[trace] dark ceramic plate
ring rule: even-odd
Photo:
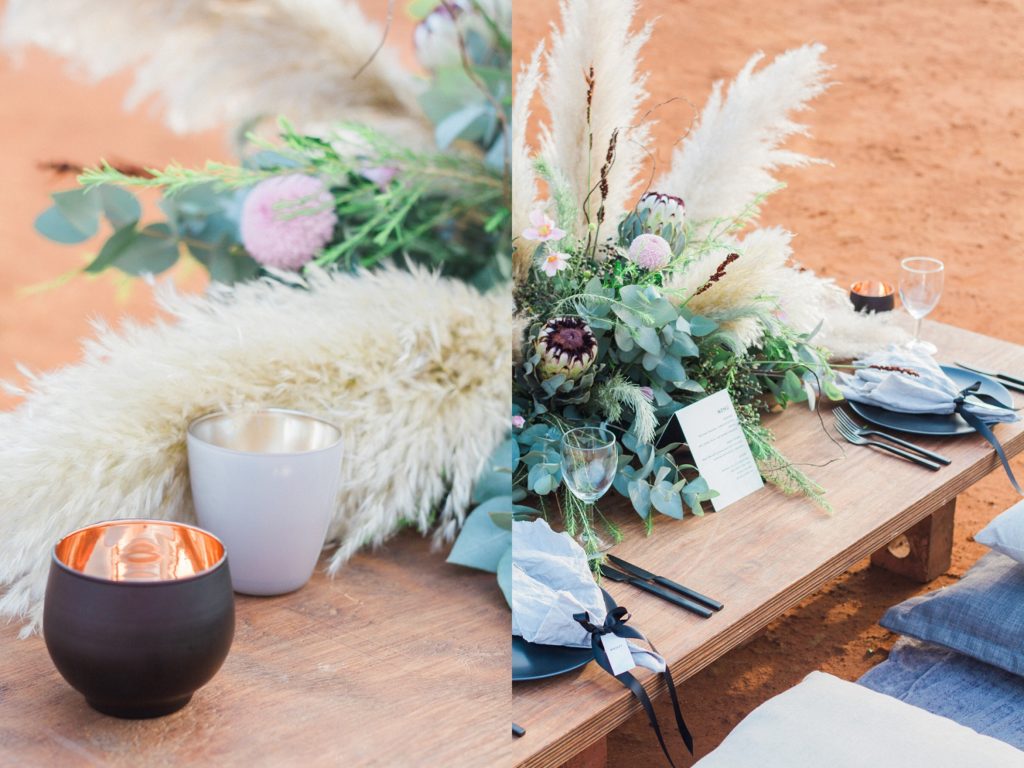
[[[583,667],[594,659],[593,652],[590,648],[577,648],[536,644],[525,641],[522,637],[512,635],[512,681],[517,682],[543,679],[567,673]],[[610,611],[616,607],[615,600],[602,588],[606,609]]]
[[[873,406],[847,401],[851,409],[863,419],[879,426],[911,434],[944,436],[968,434],[976,431],[958,414],[941,415],[931,414],[915,414],[896,412]],[[940,366],[960,389],[981,381],[980,393],[988,395],[1007,407],[1013,407],[1012,397],[1008,390],[995,380],[987,376],[951,366]]]

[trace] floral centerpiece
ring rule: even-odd
[[[73,245],[93,239],[105,219],[109,233],[83,271],[91,274],[113,269],[129,275],[160,274],[189,256],[207,270],[212,280],[226,284],[314,267],[354,270],[397,259],[426,265],[485,288],[507,283],[511,271],[507,165],[511,93],[510,60],[511,8],[508,0],[440,0],[412,4],[421,19],[415,29],[415,49],[423,73],[402,73],[385,51],[367,47],[373,29],[351,3],[339,17],[337,9],[315,8],[296,14],[282,6],[280,22],[297,38],[307,32],[310,44],[322,46],[327,35],[344,36],[347,56],[363,50],[364,60],[339,60],[340,51],[330,64],[368,93],[343,93],[330,123],[320,110],[300,128],[281,117],[274,137],[266,138],[255,116],[240,126],[239,163],[208,163],[200,170],[173,165],[160,169],[106,162],[79,175],[82,187],[53,194],[53,205],[38,217],[35,228],[50,240]],[[200,18],[174,18],[194,36],[198,25],[219,23],[214,36],[243,35],[252,16],[243,3],[228,8],[188,10]],[[330,72],[323,71],[320,82],[310,82],[305,73],[290,73],[296,89],[311,91],[303,101],[282,93],[276,113],[291,116],[287,109],[293,102],[298,112],[332,83]],[[375,122],[337,121],[348,112],[360,115],[359,102],[402,105],[402,116],[370,114]],[[143,223],[141,205],[129,188],[158,188],[161,217]],[[239,68],[222,49],[237,41],[220,39],[222,47],[204,52],[209,61]],[[36,11],[18,3],[12,14],[16,29]],[[263,24],[249,34],[271,47],[272,35]],[[274,80],[289,79],[288,64],[283,63]],[[231,93],[232,102],[245,101],[241,94]],[[161,52],[146,51],[141,55],[159,57]]]
[[[816,162],[778,147],[786,137],[803,129],[789,117],[826,88],[822,46],[808,46],[786,53],[757,72],[755,55],[726,92],[717,84],[698,124],[673,155],[671,167],[648,189],[637,190],[637,180],[648,156],[649,126],[637,116],[645,94],[637,58],[650,30],[631,32],[633,3],[601,9],[581,0],[569,0],[546,57],[540,47],[519,77],[514,114],[513,185],[515,303],[527,331],[515,341],[512,415],[518,458],[513,471],[515,502],[532,494],[543,509],[560,511],[567,529],[594,551],[599,539],[591,511],[563,488],[559,443],[566,430],[583,425],[605,425],[619,434],[620,455],[613,485],[651,528],[656,513],[680,519],[687,508],[696,515],[716,492],[680,457],[669,430],[674,412],[712,392],[728,390],[762,475],[785,491],[803,493],[825,506],[822,489],[780,455],[760,417],[771,407],[839,397],[825,350],[814,342],[819,319],[802,309],[786,282],[802,279],[790,260],[790,234],[779,228],[755,228],[764,198],[781,186],[771,174],[776,167]],[[540,131],[540,151],[533,150],[526,134],[530,105],[539,88],[551,115]],[[608,531],[619,537],[613,522],[605,520]]]

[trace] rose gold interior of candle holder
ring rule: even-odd
[[[855,282],[851,287],[851,293],[862,296],[869,297],[883,297],[895,294],[895,289],[893,285],[882,281],[868,280]]]
[[[225,557],[224,545],[211,534],[189,525],[153,520],[126,520],[100,523],[75,531],[61,540],[54,549],[54,558],[66,568],[90,577],[111,581],[147,582],[179,580],[199,575],[216,567]]]

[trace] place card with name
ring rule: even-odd
[[[710,501],[717,512],[738,500],[763,487],[763,482],[740,424],[728,391],[722,390],[676,412],[677,417],[698,470],[709,486],[720,494]]]

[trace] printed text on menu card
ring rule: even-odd
[[[733,404],[727,391],[722,390],[676,412],[680,424],[700,474],[719,495],[711,500],[713,507],[717,511],[763,487],[763,482],[738,420]]]

